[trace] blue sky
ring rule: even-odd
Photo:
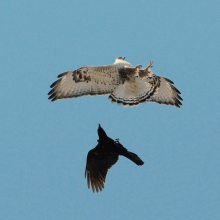
[[[1,74],[0,85],[1,89],[0,98],[1,103],[0,114],[1,119],[0,128],[0,208],[1,218],[5,220],[44,219],[151,219],[155,220],[218,219],[220,215],[220,147],[220,110],[219,94],[220,68],[220,30],[219,1],[166,1],[64,1],[20,1],[0,1],[1,26],[0,39],[0,69]],[[111,64],[118,56],[125,56],[127,61],[134,65],[141,64],[146,67],[150,60],[154,62],[153,73],[171,79],[182,93],[183,105],[180,109],[169,106],[147,103],[132,108],[119,106],[110,102],[106,96],[86,97],[58,101],[53,103],[47,100],[47,95],[50,85],[60,73],[88,65],[102,65]],[[97,145],[97,130],[99,122],[111,138],[120,138],[120,142],[131,151],[137,153],[145,163],[143,167],[138,167],[122,156],[116,165],[109,171],[104,189],[101,193],[95,194],[88,190],[84,174],[87,152]]]

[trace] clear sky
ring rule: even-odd
[[[220,103],[219,99],[220,69],[220,0],[215,0],[155,1],[138,0],[132,1],[101,1],[96,0],[76,1],[9,1],[0,1],[0,21],[1,25],[0,38],[0,134],[0,214],[2,220],[45,220],[94,219],[101,220],[118,219],[186,220],[220,219]],[[50,85],[60,73],[88,65],[110,65],[118,56],[125,56],[127,61],[134,65],[141,64],[146,67],[150,60],[154,62],[153,73],[171,79],[182,93],[183,105],[180,109],[170,106],[147,103],[132,108],[110,103],[106,96],[85,97],[58,101],[52,103],[46,98]],[[99,122],[111,138],[120,138],[120,142],[131,151],[139,155],[145,163],[141,168],[122,156],[116,165],[109,171],[104,190],[98,194],[88,190],[84,176],[87,152],[96,146],[98,137],[97,130]]]

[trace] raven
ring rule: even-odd
[[[97,192],[102,191],[108,170],[109,169],[117,162],[119,155],[125,156],[136,164],[139,165],[143,165],[144,163],[137,155],[131,152],[130,152],[125,148],[120,143],[118,139],[114,140],[108,137],[106,133],[103,129],[99,123],[98,132],[99,139],[98,141],[98,145],[93,149],[88,152],[85,173],[85,178],[87,178],[87,180],[88,188],[92,187],[93,192]]]

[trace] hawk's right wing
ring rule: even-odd
[[[58,99],[69,98],[77,97],[87,95],[102,95],[111,93],[116,87],[119,83],[120,78],[117,65],[113,65],[101,66],[97,67],[89,66],[80,68],[76,70],[63,73],[58,76],[59,79],[50,86],[53,89],[47,94],[51,96],[47,99],[51,99],[52,102]]]

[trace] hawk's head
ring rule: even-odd
[[[116,58],[114,65],[115,64],[120,64],[120,65],[132,67],[132,66],[129,62],[125,61],[125,57],[120,57]]]
[[[125,60],[125,57],[119,57],[117,58],[116,57],[116,61],[117,59],[122,60]]]

